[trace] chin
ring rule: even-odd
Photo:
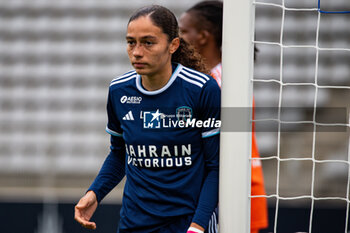
[[[136,69],[134,70],[138,73],[137,74],[141,75],[145,75],[149,73],[142,69]]]
[[[135,71],[140,75],[148,75],[152,72],[148,69],[139,69],[135,68]]]

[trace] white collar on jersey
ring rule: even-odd
[[[170,87],[175,80],[177,76],[182,69],[183,66],[181,64],[177,64],[177,66],[172,74],[172,75],[166,85],[159,89],[154,91],[149,91],[143,88],[142,84],[141,83],[141,76],[138,74],[137,73],[136,80],[136,86],[138,90],[144,94],[149,95],[155,95],[161,93]]]

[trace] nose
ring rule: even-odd
[[[132,51],[133,56],[138,57],[142,57],[143,55],[143,49],[142,47],[138,42],[133,49],[133,53]]]

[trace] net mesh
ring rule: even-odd
[[[308,232],[316,232],[317,224],[314,220],[316,201],[340,202],[345,203],[345,212],[343,220],[344,228],[341,232],[347,232],[349,211],[350,157],[347,112],[348,104],[343,99],[347,97],[350,87],[348,77],[350,70],[348,63],[350,56],[350,47],[349,42],[346,38],[350,33],[346,22],[349,18],[350,3],[343,1],[333,1],[326,4],[319,0],[318,3],[309,1],[283,1],[255,1],[253,5],[256,13],[256,38],[253,42],[259,50],[253,79],[254,91],[256,102],[256,117],[257,139],[260,147],[261,157],[255,158],[265,163],[264,172],[267,192],[267,196],[251,196],[252,198],[267,197],[270,204],[275,200],[275,208],[273,229],[276,233],[278,229],[278,219],[282,217],[280,212],[280,202],[285,201],[294,201],[303,200],[304,206],[308,206]],[[325,147],[319,144],[332,137],[341,142],[343,150],[336,151],[330,148],[324,153],[320,152]],[[332,179],[325,179],[321,178],[335,173],[339,175],[344,183],[337,184],[340,188],[336,191],[332,189],[333,185],[328,186]],[[342,120],[334,120],[334,114],[327,115],[325,108],[331,111],[338,107],[342,109]],[[297,180],[307,180],[308,184],[301,187],[293,182]],[[265,113],[259,114],[258,107],[265,107]],[[276,165],[274,170],[267,169],[273,161]],[[311,144],[311,148],[305,149],[306,140]],[[266,106],[273,107],[274,111],[266,111]],[[292,133],[300,135],[293,138],[287,135]],[[270,125],[267,130],[260,125]],[[275,187],[269,184],[275,179]],[[327,169],[320,168],[327,165]],[[289,145],[289,149],[284,149]]]

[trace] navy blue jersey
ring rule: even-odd
[[[107,107],[108,117],[107,132],[111,134],[111,151],[116,151],[112,158],[107,158],[105,163],[95,181],[89,189],[96,192],[99,202],[106,193],[118,183],[124,173],[124,168],[116,171],[116,167],[125,164],[125,173],[127,178],[124,190],[121,214],[120,229],[131,229],[135,232],[160,227],[176,216],[193,215],[193,221],[205,227],[217,203],[218,175],[219,160],[218,156],[219,138],[220,90],[215,80],[209,76],[185,67],[180,64],[173,64],[173,73],[167,84],[159,90],[149,91],[143,88],[140,75],[133,71],[127,73],[113,80],[110,85]],[[121,174],[109,176],[111,172]]]

